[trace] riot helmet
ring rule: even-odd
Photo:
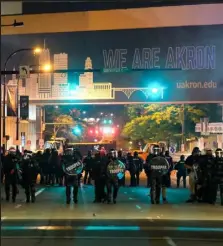
[[[180,157],[180,161],[184,161],[185,159],[185,155],[181,155]]]
[[[8,154],[14,156],[16,155],[16,149],[14,147],[10,147],[8,151]]]
[[[153,151],[153,155],[157,156],[160,155],[161,151],[161,149],[158,145],[154,145],[152,151]]]
[[[64,151],[64,155],[68,156],[72,156],[73,154],[73,149],[71,148],[66,148]]]
[[[118,156],[118,154],[116,150],[115,149],[111,149],[109,152],[109,156],[112,158],[117,158]]]
[[[97,151],[95,154],[95,158],[98,159],[101,157],[100,152],[101,151]]]
[[[27,150],[23,152],[25,153],[24,154],[23,159],[26,160],[31,160],[32,156],[32,152]]]
[[[138,156],[138,152],[136,150],[134,153],[134,157],[137,158]]]
[[[165,152],[165,156],[168,157],[170,156],[170,154],[168,150],[166,151]]]
[[[199,148],[198,147],[194,147],[192,152],[192,156],[193,155],[195,156],[200,155],[201,152]]]
[[[205,155],[210,156],[214,155],[213,154],[212,149],[208,148],[206,149],[205,150]]]
[[[223,150],[221,148],[217,148],[215,152],[215,156],[218,158],[222,158],[223,156]]]
[[[122,150],[119,150],[118,153],[118,157],[122,157]]]

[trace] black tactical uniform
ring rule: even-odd
[[[125,164],[125,168],[126,166],[126,158],[123,156],[122,151],[118,151],[118,158],[121,162]],[[125,172],[123,178],[119,180],[119,186],[125,186]]]
[[[198,179],[197,175],[200,176],[200,172],[199,172],[200,168],[199,167],[199,163],[201,158],[200,155],[200,151],[198,147],[194,147],[194,148],[191,155],[187,157],[186,161],[185,162],[185,166],[187,170],[187,174],[189,175],[189,182],[190,194],[191,192],[190,197],[186,202],[189,203],[196,201],[198,193],[197,190],[197,179]],[[199,170],[197,170],[198,168]]]
[[[154,204],[159,204],[160,202],[160,197],[162,185],[164,181],[163,182],[163,177],[168,173],[169,167],[168,161],[162,156],[159,155],[159,147],[154,146],[153,152],[154,156],[150,161],[149,166],[150,171],[151,169],[151,203]]]
[[[67,205],[68,204],[70,204],[71,198],[70,199],[71,193],[71,187],[73,187],[73,199],[75,204],[77,204],[78,200],[79,177],[79,176],[83,169],[82,157],[79,151],[70,149],[68,149],[64,151],[66,152],[62,158],[62,164],[65,176],[66,196]]]
[[[199,164],[200,170],[201,168],[202,173],[201,177],[203,177],[201,180],[201,182],[199,182],[201,186],[201,199],[204,203],[205,202],[212,204],[215,203],[215,197],[217,186],[217,185],[214,181],[214,164],[215,160],[213,154],[212,156],[212,151],[208,149],[205,155],[201,157]]]
[[[106,159],[105,157],[100,155],[100,151],[95,154],[94,161],[92,171],[92,177],[94,181],[95,185],[95,198],[94,203],[98,203],[103,202],[105,201],[107,196],[105,192],[106,176]]]
[[[133,179],[136,186],[139,186],[140,176],[141,171],[142,173],[143,165],[143,160],[138,156],[138,152],[134,152],[133,161],[133,163],[135,167],[135,175]]]
[[[147,186],[148,188],[151,187],[151,171],[149,167],[149,165],[150,161],[154,158],[152,157],[156,157],[151,153],[147,156],[144,166],[144,168],[147,178]]]
[[[169,151],[166,151],[165,153],[165,157],[169,164],[169,169],[167,174],[166,175],[166,187],[171,187],[171,173],[173,169],[173,160],[169,153]]]
[[[39,167],[37,162],[32,154],[32,152],[26,151],[24,154],[23,161],[22,159],[21,167],[23,182],[23,186],[25,190],[26,198],[26,202],[29,203],[30,201],[30,195],[32,203],[34,203],[36,199],[35,197],[36,185],[36,181],[39,170]]]
[[[84,177],[84,184],[91,184],[92,174],[93,160],[92,153],[93,152],[89,151],[88,152],[87,158],[86,156],[83,161],[85,174]]]
[[[223,150],[219,148],[219,149],[216,150],[216,155],[214,167],[214,176],[215,182],[220,189],[220,199],[222,207],[223,205]],[[215,191],[214,197],[215,195],[214,201],[216,201],[217,193],[217,188]]]
[[[107,178],[106,182],[108,197],[107,202],[110,203],[113,197],[113,203],[116,204],[117,194],[118,196],[119,182],[119,175],[121,175],[120,178],[121,179],[124,174],[125,170],[125,164],[118,160],[117,156],[116,151],[112,150],[109,155],[108,159],[107,170]]]
[[[18,173],[19,161],[16,155],[16,153],[14,149],[10,149],[8,154],[4,159],[3,168],[5,176],[5,185],[6,201],[9,201],[10,197],[10,185],[12,188],[12,201],[15,202],[18,189],[17,187],[18,181]]]

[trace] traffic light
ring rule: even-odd
[[[103,124],[107,125],[108,124],[112,125],[111,124],[113,123],[111,119],[104,119]]]
[[[73,129],[73,133],[76,135],[80,135],[82,132],[82,130],[80,126],[75,126]]]

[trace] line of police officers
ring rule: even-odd
[[[106,156],[104,152],[97,152],[93,158],[90,150],[87,156],[83,159],[79,150],[75,149],[65,149],[64,154],[61,159],[66,189],[66,196],[67,204],[71,203],[71,189],[73,186],[73,199],[74,203],[78,203],[78,189],[80,185],[80,180],[83,170],[85,170],[84,183],[91,184],[91,179],[93,179],[95,184],[95,198],[94,202],[111,202],[116,203],[119,186],[125,186],[125,170],[129,170],[131,178],[130,181],[130,186],[135,186],[139,185],[139,176],[143,169],[143,160],[139,157],[136,151],[133,156],[129,153],[125,159],[121,151],[111,150]],[[217,149],[214,157],[211,150],[207,150],[205,155],[201,155],[198,148],[194,148],[192,155],[187,158],[185,162],[185,166],[188,171],[191,196],[188,202],[193,202],[196,200],[214,204],[216,201],[218,185],[220,186],[221,202],[223,206],[223,150]],[[35,202],[35,187],[37,176],[40,171],[36,156],[29,151],[25,151],[23,157],[19,156],[12,147],[4,158],[3,163],[3,169],[5,176],[5,186],[6,200],[9,201],[10,197],[10,186],[12,189],[12,201],[15,202],[16,196],[18,191],[17,184],[21,184],[25,190],[26,198],[27,202]],[[173,169],[172,164],[172,160],[168,152],[164,156],[159,146],[154,146],[153,151],[147,158],[144,167],[148,180],[148,184],[151,188],[150,193],[152,204],[159,204],[161,193],[163,202],[167,202],[166,191],[166,187],[170,187],[170,171]]]
[[[191,155],[186,159],[185,163],[185,167],[187,168],[189,176],[189,184],[191,195],[187,202],[192,202],[196,201],[200,202],[204,202],[212,204],[216,204],[218,186],[220,190],[221,205],[223,205],[223,153],[222,149],[218,148],[215,152],[215,157],[213,154],[211,149],[207,149],[205,155],[201,155],[201,152],[197,146],[193,150]]]
[[[8,155],[0,157],[2,158],[1,162],[3,165],[1,170],[4,175],[5,191],[6,197],[6,201],[10,201],[10,190],[12,195],[12,202],[16,202],[16,197],[18,193],[18,183],[24,188],[26,196],[26,202],[29,203],[30,199],[33,204],[35,201],[35,189],[37,176],[39,172],[39,168],[38,164],[33,155],[31,151],[25,151],[23,156],[13,148],[9,148]],[[3,179],[3,174],[0,178]]]

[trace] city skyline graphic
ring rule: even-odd
[[[115,100],[116,92],[121,92],[125,94],[127,100],[129,100],[133,93],[137,91],[141,91],[142,95],[147,99],[152,92],[147,88],[113,88],[111,82],[98,82],[94,81],[94,73],[89,71],[83,73],[78,76],[78,80],[76,84],[69,81],[66,73],[61,74],[57,73],[52,73],[30,74],[30,77],[23,80],[19,78],[19,95],[22,96],[24,95],[29,96],[30,100],[73,100],[71,99],[80,100]],[[53,63],[51,60],[50,51],[48,48],[43,50],[39,56],[39,66],[46,64],[52,64],[54,70],[67,70],[69,66],[68,65],[68,54],[66,53],[53,54]],[[86,57],[83,65],[84,69],[89,70],[93,69],[92,61],[90,57]],[[16,78],[16,75],[12,75],[12,79],[8,81],[8,86],[17,86],[18,78]],[[163,95],[164,87],[160,95],[161,99],[163,98]]]

